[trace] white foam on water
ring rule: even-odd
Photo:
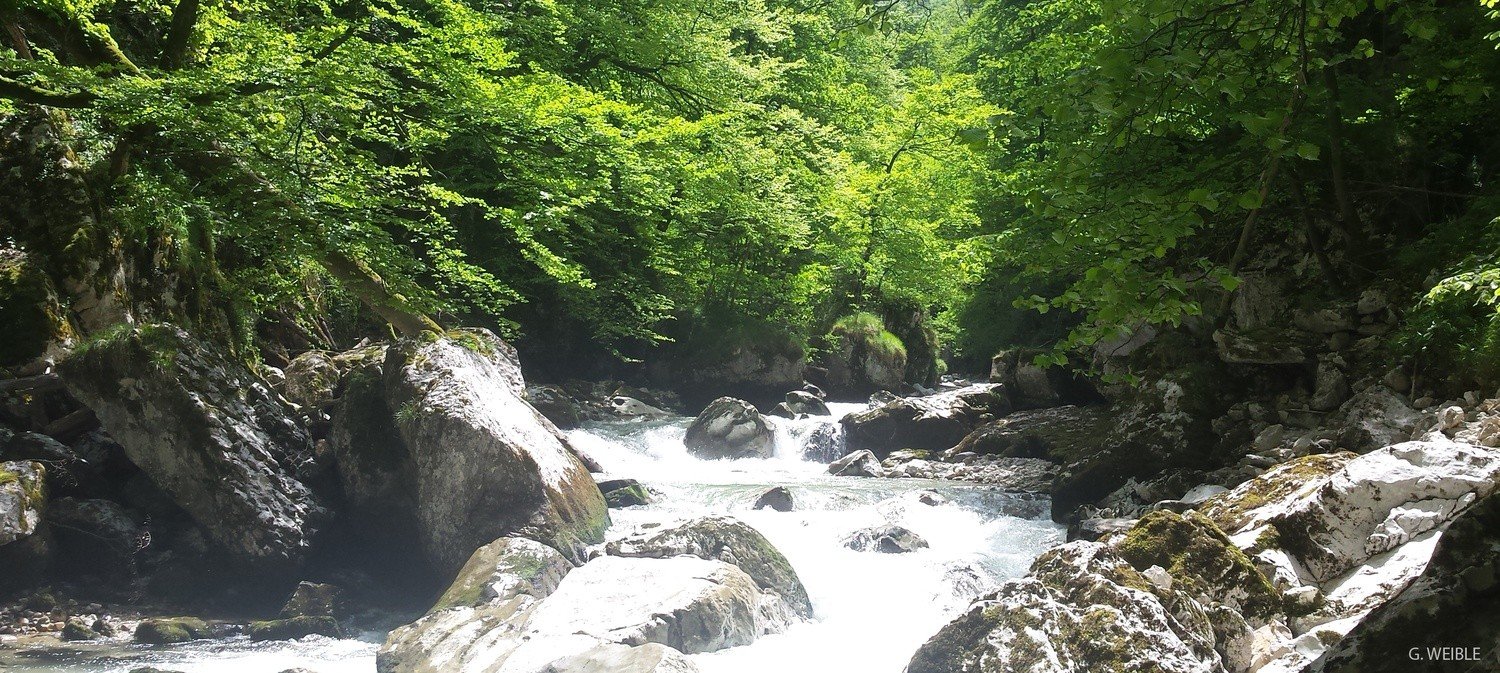
[[[773,418],[778,446],[771,459],[700,460],[688,454],[680,442],[687,419],[653,424],[599,424],[570,432],[570,438],[603,466],[610,476],[636,478],[662,495],[655,504],[612,511],[618,535],[641,524],[666,524],[697,516],[727,513],[757,528],[787,557],[802,580],[814,604],[815,619],[748,645],[690,657],[706,673],[857,671],[864,673],[900,673],[917,647],[966,607],[981,589],[1023,574],[1037,553],[1062,541],[1062,529],[1044,518],[1044,503],[1031,502],[1032,519],[1002,514],[1011,497],[981,486],[902,479],[870,479],[827,476],[824,465],[801,460],[801,442],[820,424],[834,422],[827,417],[791,421]],[[856,530],[888,523],[905,526],[927,541],[930,547],[908,554],[861,552],[844,548],[843,540]],[[789,488],[796,504],[793,512],[750,509],[758,495],[775,485]],[[950,500],[938,506],[919,503],[916,493],[931,488]],[[865,405],[834,408],[835,418]]]

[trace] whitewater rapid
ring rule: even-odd
[[[1002,492],[991,487],[924,480],[832,477],[824,464],[802,460],[802,445],[814,431],[865,405],[830,404],[834,416],[799,420],[771,419],[776,432],[776,453],[770,459],[700,460],[688,454],[681,440],[690,419],[647,422],[594,424],[569,432],[570,441],[598,462],[610,478],[635,478],[660,495],[652,505],[612,510],[614,536],[643,524],[663,524],[713,513],[733,516],[760,530],[790,561],[813,600],[815,619],[749,645],[691,657],[704,673],[855,671],[863,673],[900,673],[917,647],[980,595],[1006,578],[1021,576],[1039,552],[1063,541],[1064,531],[1048,519],[1046,499]],[[853,531],[886,523],[901,524],[926,540],[930,547],[906,554],[887,554],[849,550],[841,543]],[[751,509],[760,495],[776,485],[789,489],[796,505],[792,512]],[[931,505],[918,500],[924,492],[936,493],[941,504]]]

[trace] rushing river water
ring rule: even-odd
[[[730,514],[757,528],[785,554],[801,578],[813,602],[816,619],[749,645],[691,657],[705,673],[855,671],[862,673],[900,673],[914,650],[980,593],[1006,578],[1021,575],[1039,552],[1062,541],[1063,530],[1048,520],[1046,501],[975,485],[905,479],[868,479],[827,476],[824,464],[801,460],[801,446],[828,418],[796,421],[776,420],[775,458],[704,462],[688,455],[681,441],[689,419],[594,424],[569,433],[571,440],[600,463],[610,477],[634,477],[661,495],[653,505],[610,511],[618,532],[646,523],[665,523],[708,514]],[[191,673],[274,673],[297,666],[319,673],[372,673],[379,632],[340,641],[318,637],[293,642],[252,643],[240,637],[167,647],[96,645],[73,651],[6,652],[0,643],[0,670],[33,673],[121,673],[146,665]],[[854,530],[889,522],[899,524],[922,536],[931,546],[907,555],[850,551],[841,542]],[[773,485],[789,488],[796,505],[793,512],[751,509],[757,497]],[[863,405],[831,404],[836,418]]]

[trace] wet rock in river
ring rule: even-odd
[[[342,617],[348,612],[343,590],[334,584],[304,582],[299,583],[291,596],[283,606],[280,612],[281,618],[308,617]]]
[[[832,423],[818,425],[803,441],[801,452],[803,460],[820,463],[826,463],[836,460],[844,455],[844,444],[842,434],[839,426]]]
[[[245,634],[253,641],[286,640],[295,640],[311,635],[320,635],[332,638],[343,638],[344,634],[337,621],[332,616],[300,616],[291,618],[252,622],[245,627]]]
[[[752,509],[758,510],[767,508],[781,512],[791,512],[794,508],[794,500],[791,493],[787,488],[779,486],[770,489],[763,493],[752,506]]]
[[[1004,396],[1002,386],[991,384],[977,384],[924,397],[898,398],[871,409],[846,415],[842,420],[847,446],[853,449],[866,449],[882,457],[893,451],[908,448],[943,451],[955,446],[976,427],[985,421],[1010,413],[1010,403]]]
[[[762,635],[779,632],[799,618],[778,593],[764,590],[744,570],[723,561],[681,556],[666,558],[604,556],[559,576],[549,569],[537,575],[530,551],[517,558],[513,551],[499,550],[493,560],[479,559],[467,565],[461,584],[497,587],[493,593],[478,595],[456,583],[448,595],[464,594],[464,600],[445,600],[419,621],[393,631],[376,658],[381,673],[425,673],[466,668],[514,671],[518,673],[582,673],[588,671],[653,671],[679,673],[692,670],[681,654],[713,651],[751,643]]]
[[[684,437],[684,443],[690,453],[701,458],[717,459],[730,458],[770,458],[774,453],[774,434],[767,420],[748,402],[728,397],[722,397],[713,401],[696,417],[688,428]]]
[[[832,414],[822,398],[808,392],[798,390],[786,393],[785,405],[792,413],[801,415],[818,416],[828,416]]]
[[[611,542],[606,547],[610,555],[657,558],[688,555],[706,559],[724,560],[739,567],[751,576],[762,589],[775,592],[800,615],[811,617],[812,605],[798,575],[783,554],[757,530],[731,517],[713,516],[694,519],[674,527],[636,533]]]
[[[889,524],[856,531],[844,540],[844,546],[857,551],[888,553],[907,553],[929,547],[928,542],[912,531],[898,525]]]
[[[860,450],[849,454],[831,463],[828,468],[828,473],[837,476],[880,477],[884,474],[880,461],[873,453],[867,450]]]
[[[619,508],[649,504],[653,499],[647,489],[635,479],[615,479],[598,482],[599,489],[603,492],[608,508]]]
[[[136,626],[133,638],[135,642],[145,644],[174,644],[207,637],[211,634],[207,625],[202,619],[184,617],[184,618],[145,619]]]

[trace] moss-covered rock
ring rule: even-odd
[[[1164,567],[1173,578],[1173,584],[1201,599],[1206,605],[1215,602],[1227,604],[1252,621],[1263,622],[1281,609],[1280,595],[1243,552],[1232,544],[1229,539],[1212,521],[1196,512],[1189,512],[1186,516],[1168,511],[1155,511],[1147,514],[1115,543],[1116,551],[1136,569],[1143,571],[1152,566]]]
[[[523,595],[539,599],[548,596],[575,566],[553,548],[538,542],[522,538],[501,538],[477,549],[459,572],[457,577],[433,607],[432,611],[461,607],[474,607]]]
[[[291,618],[252,622],[246,626],[245,633],[252,641],[283,640],[293,640],[312,635],[319,635],[335,638],[343,638],[343,632],[336,619],[330,616],[301,616]]]
[[[93,640],[99,638],[100,634],[96,632],[83,619],[74,617],[67,620],[59,636],[65,641],[84,641]]]
[[[820,362],[827,372],[824,383],[829,392],[835,395],[852,396],[868,395],[878,390],[900,391],[907,372],[907,348],[898,336],[886,329],[880,317],[870,313],[858,313],[836,321],[827,339],[832,346]]]
[[[1302,457],[1278,465],[1227,493],[1214,497],[1206,503],[1201,511],[1221,529],[1232,533],[1242,530],[1254,520],[1258,509],[1263,516],[1297,499],[1308,496],[1323,485],[1328,479],[1356,457],[1353,453],[1342,452],[1334,454],[1315,454]]]
[[[33,461],[12,461],[0,463],[0,547],[35,534],[41,522],[46,506],[46,468],[42,463]]]
[[[338,618],[345,614],[346,606],[341,588],[333,584],[306,582],[300,582],[281,610],[280,615],[283,618],[328,616]]]
[[[72,336],[71,330],[51,281],[32,261],[31,257],[19,250],[0,246],[0,324],[5,326],[5,347],[0,349],[0,367],[12,367],[23,364],[41,356],[54,341]]]
[[[603,492],[608,508],[619,508],[649,504],[653,500],[648,490],[637,481],[632,479],[618,479],[599,482],[599,488]]]
[[[208,637],[209,633],[208,625],[201,619],[186,617],[179,618],[160,618],[144,620],[137,625],[133,638],[135,642],[145,644],[174,644]]]
[[[1224,671],[1211,622],[1192,600],[1154,587],[1138,572],[1106,546],[1097,543],[1075,542],[1052,549],[1037,558],[1029,577],[1005,583],[1001,589],[974,602],[965,613],[939,631],[914,654],[906,673],[952,673],[956,671],[1093,671],[1117,673],[1199,673]],[[1166,605],[1181,600],[1183,606]]]

